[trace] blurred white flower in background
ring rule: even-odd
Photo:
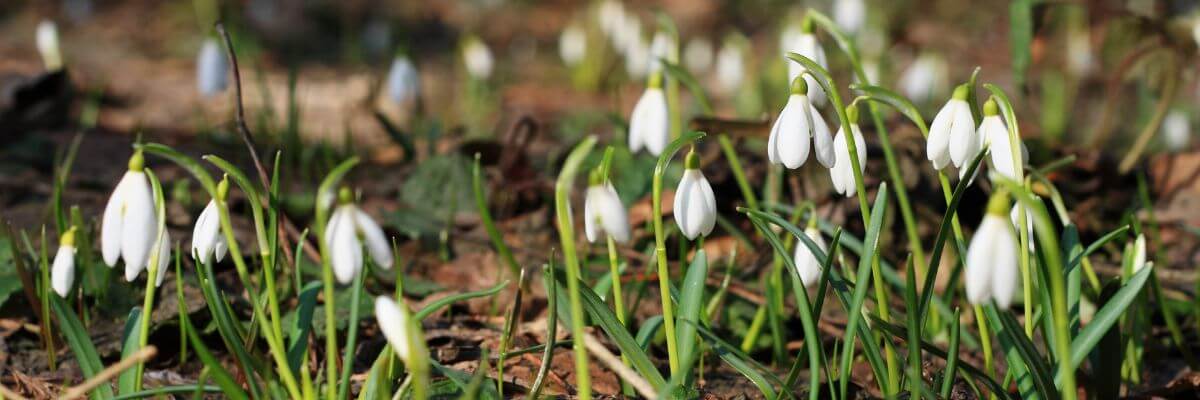
[[[902,74],[898,83],[902,90],[903,94],[915,103],[926,103],[945,87],[947,68],[943,59],[934,53],[924,52],[915,59]]]
[[[226,59],[222,53],[221,48],[216,39],[212,38],[207,38],[202,44],[200,51],[197,57],[197,88],[201,95],[205,97],[209,97],[220,93],[228,86],[228,64]]]
[[[740,88],[746,74],[745,57],[742,45],[744,39],[737,34],[730,34],[723,42],[721,49],[718,52],[716,58],[716,74],[717,88],[721,93],[730,94],[736,93]]]
[[[51,71],[56,71],[62,69],[63,65],[58,32],[55,22],[48,20],[43,20],[37,25],[36,32],[36,46],[43,60],[46,70]]]
[[[649,46],[643,38],[641,21],[636,14],[626,12],[621,16],[619,26],[614,32],[610,33],[614,48],[618,54],[622,54],[628,56],[629,51],[635,46],[641,46],[646,47],[648,53]]]
[[[1163,136],[1163,140],[1168,150],[1175,152],[1182,151],[1188,147],[1190,139],[1190,122],[1187,113],[1182,110],[1176,109],[1169,112],[1163,120],[1162,125],[1161,132]]]
[[[644,93],[635,105],[629,120],[629,130],[628,143],[631,152],[635,153],[644,148],[654,156],[661,154],[669,139],[669,131],[670,125],[667,100],[663,88],[662,73],[655,73],[651,77]]]
[[[786,57],[788,53],[796,53],[812,60],[822,67],[827,68],[825,53],[810,26],[790,26],[786,28],[781,38],[781,44],[784,56],[788,66],[788,77],[789,83],[803,74],[810,90],[809,95],[815,105],[823,105],[825,101],[825,94],[822,88],[811,74],[804,74],[806,68],[799,63]]]
[[[585,199],[585,234],[589,242],[594,243],[606,235],[618,243],[624,243],[630,240],[631,232],[627,212],[614,187],[610,182],[593,182],[587,189]]]
[[[559,52],[562,59],[567,66],[574,67],[584,60],[587,52],[587,38],[586,31],[577,23],[571,23],[564,28],[559,38]]]
[[[611,39],[615,37],[620,29],[624,28],[625,9],[621,2],[614,0],[605,0],[600,3],[597,9],[596,15],[601,31]]]
[[[974,305],[984,305],[993,300],[1000,309],[1008,309],[1019,285],[1017,259],[1019,252],[1018,241],[1010,220],[1005,216],[1008,205],[1007,194],[994,194],[989,202],[987,212],[971,240],[966,255],[966,269],[964,277],[968,302]]]
[[[651,52],[649,44],[642,38],[638,37],[633,39],[631,44],[626,48],[625,55],[625,65],[627,74],[634,79],[643,79],[648,75],[649,67],[651,63]]]
[[[1070,30],[1067,35],[1066,64],[1068,70],[1073,74],[1077,76],[1087,75],[1095,68],[1095,61],[1092,50],[1090,35],[1087,28]]]
[[[667,32],[659,31],[655,33],[651,43],[650,50],[651,59],[649,60],[648,73],[663,71],[663,61],[674,64],[678,62],[678,44],[673,36]]]
[[[489,78],[492,72],[494,62],[492,52],[483,41],[476,37],[472,37],[467,39],[463,46],[462,52],[464,64],[469,75],[473,78],[479,80],[485,80]]]
[[[395,57],[391,66],[387,80],[387,88],[389,96],[394,102],[402,104],[415,100],[420,95],[420,78],[415,66],[407,56],[399,55]]]
[[[692,73],[698,75],[706,73],[709,71],[712,65],[714,56],[713,44],[706,38],[700,37],[690,39],[684,49],[684,58],[685,64]]]
[[[850,34],[856,34],[863,25],[866,18],[867,7],[864,0],[835,0],[833,7],[833,16],[835,21],[842,30]]]

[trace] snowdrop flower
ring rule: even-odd
[[[818,110],[810,103],[808,96],[809,91],[805,80],[797,77],[792,83],[792,93],[771,130],[768,145],[768,157],[772,163],[781,164],[790,169],[799,168],[806,162],[810,148],[810,137],[814,143],[813,148],[820,163],[827,168],[834,166],[836,160],[832,138],[829,129]]]
[[[650,48],[650,59],[647,71],[653,73],[663,71],[663,62],[678,63],[678,45],[675,37],[666,32],[660,31],[653,36]]]
[[[415,376],[427,379],[429,360],[428,350],[418,321],[414,320],[406,305],[400,304],[386,296],[378,296],[375,302],[375,314],[380,330],[393,350],[409,370],[414,372]]]
[[[600,28],[604,34],[608,35],[610,39],[615,38],[617,34],[624,26],[625,11],[622,3],[614,0],[605,0],[599,6],[596,14]]]
[[[340,205],[335,209],[326,226],[324,235],[335,276],[341,284],[349,284],[362,269],[363,260],[362,247],[365,245],[369,254],[376,264],[386,269],[390,269],[394,263],[390,245],[380,226],[369,216],[354,204],[352,194],[348,188],[342,188],[339,194]]]
[[[785,33],[785,59],[788,64],[788,78],[790,82],[803,75],[809,87],[814,89],[810,92],[810,97],[816,105],[824,105],[825,93],[810,73],[805,75],[806,69],[802,64],[786,58],[787,53],[791,52],[799,54],[812,60],[822,67],[827,68],[825,53],[813,32],[812,21],[805,21],[798,32]]]
[[[618,54],[622,54],[628,57],[633,46],[639,45],[647,50],[645,58],[649,58],[649,45],[644,43],[641,22],[636,14],[622,11],[618,26],[610,35],[615,49]],[[645,64],[640,65],[644,68]]]
[[[145,267],[147,270],[151,270],[151,263],[156,263],[156,275],[154,278],[156,287],[161,287],[165,279],[166,272],[170,258],[170,245],[171,239],[168,231],[164,229],[162,232],[161,240],[156,240],[154,247],[157,251],[157,253],[148,258]],[[131,282],[137,277],[137,274],[130,276],[127,269],[127,280]]]
[[[941,170],[951,163],[958,168],[964,168],[964,164],[969,163],[980,150],[981,144],[976,132],[975,122],[969,105],[966,100],[970,89],[966,83],[956,88],[951,99],[946,103],[936,115],[929,129],[927,144],[927,158],[932,161],[934,169]]]
[[[227,250],[227,243],[220,226],[219,213],[215,200],[210,200],[195,222],[192,238],[192,258],[199,264],[208,264],[221,261]]]
[[[717,88],[722,92],[728,94],[736,93],[741,86],[745,76],[745,59],[742,45],[741,38],[735,35],[731,35],[724,42],[716,57],[716,72]]]
[[[1009,307],[1019,284],[1017,263],[1018,251],[1018,243],[1015,232],[1010,221],[1004,215],[1009,206],[1006,193],[999,192],[992,195],[987,208],[987,212],[970,243],[966,255],[966,269],[964,277],[968,302],[975,305],[983,305],[993,300],[999,308],[1005,309]]]
[[[73,283],[75,275],[75,255],[77,250],[75,244],[75,236],[76,228],[72,227],[64,233],[60,239],[60,245],[54,258],[51,269],[51,285],[54,291],[61,297],[67,297]]]
[[[60,49],[58,31],[56,25],[53,21],[43,20],[37,25],[36,32],[36,46],[41,55],[45,66],[48,71],[56,71],[62,69],[63,63]]]
[[[1145,234],[1139,234],[1135,240],[1133,247],[1134,254],[1133,258],[1132,271],[1136,273],[1146,266],[1149,265],[1147,261],[1147,252]]]
[[[847,197],[853,197],[857,192],[857,188],[844,127],[840,127],[833,140],[834,151],[836,158],[834,165],[830,169],[831,179],[836,192]],[[849,122],[850,130],[854,137],[860,173],[865,172],[866,162],[866,145],[865,140],[857,123],[858,109],[852,106],[846,110]]]
[[[1095,58],[1093,55],[1090,35],[1087,28],[1071,29],[1067,34],[1066,53],[1067,69],[1077,76],[1085,75],[1091,72],[1095,67]]]
[[[634,79],[641,79],[647,76],[651,62],[651,52],[650,47],[642,37],[631,38],[629,45],[625,47],[625,66],[627,74]]]
[[[560,55],[566,65],[572,67],[577,65],[585,59],[587,48],[587,38],[586,31],[576,23],[572,23],[564,28],[559,38],[559,49]]]
[[[945,63],[941,58],[931,53],[925,53],[918,56],[901,75],[901,88],[904,95],[916,102],[920,103],[927,102],[935,92],[939,91],[945,78]]]
[[[693,148],[686,157],[685,170],[675,192],[673,214],[676,222],[684,236],[693,241],[699,236],[706,236],[711,233],[715,225],[716,215],[715,195],[709,183],[699,168],[699,159]]]
[[[1014,161],[1014,152],[1010,142],[1009,133],[1002,118],[999,114],[999,107],[993,98],[984,103],[983,111],[984,117],[977,134],[980,141],[991,151],[989,163],[992,172],[1003,175],[1013,180],[1018,180],[1016,163]],[[1024,147],[1022,143],[1021,161],[1026,159]],[[969,156],[968,160],[974,159],[978,152]]]
[[[467,73],[473,78],[479,80],[485,80],[489,78],[492,72],[494,60],[490,49],[478,37],[469,37],[463,45],[462,54]]]
[[[387,79],[387,92],[392,101],[399,104],[404,104],[416,100],[420,93],[420,78],[413,62],[407,56],[399,55],[394,58]]]
[[[1162,133],[1165,144],[1168,150],[1177,152],[1187,148],[1190,136],[1190,123],[1186,112],[1177,109],[1169,112],[1162,123]]]
[[[103,260],[110,267],[114,267],[119,259],[123,259],[125,263],[127,280],[132,281],[146,265],[158,232],[158,225],[153,196],[144,168],[144,159],[141,151],[136,151],[128,161],[128,170],[116,186],[106,205],[102,219],[100,240]]]
[[[592,243],[602,239],[602,235],[607,235],[620,244],[628,241],[631,235],[627,212],[613,185],[596,172],[592,177],[591,182],[586,192],[585,203],[585,231],[588,241]]]
[[[669,134],[668,104],[662,86],[662,73],[656,73],[651,76],[646,90],[636,104],[630,117],[628,142],[631,152],[637,152],[644,148],[654,156],[660,155],[668,142]]]
[[[215,95],[221,92],[227,87],[228,81],[227,76],[229,67],[226,60],[216,39],[208,38],[202,44],[197,60],[197,86],[198,90],[203,96],[207,97]]]
[[[866,18],[866,9],[865,0],[839,0],[834,1],[833,14],[835,21],[842,30],[851,33],[856,33],[862,26]]]
[[[709,71],[713,62],[713,44],[707,39],[700,36],[689,41],[684,50],[684,59],[687,66],[694,74],[703,74]]]
[[[822,275],[822,264],[808,246],[801,241],[797,241],[794,254],[794,263],[803,285],[810,288],[819,282]],[[821,235],[820,231],[816,228],[810,225],[804,232],[806,236],[810,239],[823,251],[827,251],[827,246]]]

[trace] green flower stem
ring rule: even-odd
[[[739,348],[745,353],[749,353],[753,349],[754,345],[758,338],[761,331],[762,327],[766,320],[767,314],[767,307],[759,307],[752,319],[746,334]]]
[[[348,327],[347,339],[343,353],[342,364],[344,367],[341,371],[341,375],[338,395],[338,399],[344,400],[348,398],[350,387],[350,378],[353,363],[358,331],[361,298],[363,291],[363,286],[367,272],[364,268],[354,280],[351,295],[351,306]]]
[[[500,256],[508,266],[510,275],[515,277],[519,275],[520,268],[511,251],[504,241],[502,235],[497,228],[488,208],[487,200],[483,185],[484,178],[480,162],[480,153],[475,153],[475,160],[472,171],[472,187],[478,212],[483,225],[493,245]],[[504,276],[499,276],[498,281],[502,280]],[[519,288],[520,291],[525,288]]]
[[[328,221],[329,205],[323,203],[321,198],[326,194],[332,194],[334,189],[343,176],[355,165],[360,161],[357,157],[353,157],[343,162],[332,170],[326,177],[318,188],[315,211],[315,221],[317,242],[321,254],[323,291],[326,322],[336,321],[335,288],[335,282],[331,263],[328,243],[324,240],[326,225]],[[337,394],[338,373],[336,363],[338,352],[336,333],[336,323],[325,323],[326,351],[326,398],[334,399]]]
[[[155,213],[157,221],[157,228],[156,239],[150,251],[150,256],[147,271],[147,279],[142,309],[138,340],[138,349],[145,348],[148,343],[149,328],[155,292],[157,287],[155,284],[158,271],[158,260],[160,253],[159,248],[166,232],[165,221],[165,203],[161,184],[153,172],[147,168],[143,170],[151,184],[154,198]],[[133,390],[138,391],[142,390],[144,362],[139,361],[136,366],[136,372]],[[140,153],[133,157],[141,157]]]
[[[43,227],[41,236],[41,279],[42,283],[41,288],[41,296],[40,300],[42,308],[41,323],[43,331],[49,364],[51,371],[55,371],[57,367],[56,358],[56,350],[51,319],[50,296],[55,296],[52,287],[48,251],[48,247],[44,227]]]
[[[570,211],[570,191],[580,166],[596,142],[595,136],[589,136],[574,148],[567,158],[557,180],[555,202],[559,234],[564,257],[567,268],[568,287],[571,317],[571,325],[575,358],[576,385],[578,390],[577,397],[586,400],[591,398],[591,389],[588,355],[583,343],[584,331],[584,317],[579,286],[580,266],[575,246],[575,235],[572,215]]]
[[[671,374],[674,375],[679,372],[679,356],[676,340],[674,315],[672,303],[670,297],[670,281],[668,263],[665,246],[665,232],[662,219],[662,184],[663,177],[670,160],[679,149],[688,144],[703,137],[706,133],[693,131],[674,140],[667,147],[660,155],[656,164],[652,181],[652,219],[655,238],[655,250],[661,298],[662,302],[665,334],[667,338],[669,363]]]
[[[607,249],[610,267],[610,275],[612,283],[613,298],[616,317],[623,327],[628,330],[628,323],[626,319],[624,302],[621,284],[621,277],[619,265],[619,256],[615,242],[611,236],[606,235]],[[622,386],[623,392],[627,395],[633,395],[633,387],[626,382],[622,382]],[[621,357],[622,363],[628,367],[631,365],[626,355],[622,354]]]
[[[984,356],[984,360],[985,372],[989,378],[995,380],[996,375],[993,359],[993,352],[991,342],[991,337],[986,317],[984,316],[982,307],[977,305],[973,307],[979,332],[981,346]],[[989,399],[995,400],[995,393],[989,394]]]

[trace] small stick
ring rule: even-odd
[[[60,398],[70,399],[82,397],[97,386],[108,383],[111,379],[125,370],[148,360],[157,354],[157,347],[150,345],[141,349],[130,356],[123,359],[107,368],[81,384],[67,389]]]
[[[0,396],[6,399],[15,400],[27,400],[26,398],[13,391],[0,383]]]
[[[585,333],[582,338],[585,346],[596,358],[611,369],[626,382],[632,386],[644,397],[650,400],[657,400],[657,393],[651,385],[636,372],[629,367],[623,364],[621,360],[611,352],[593,336]]]

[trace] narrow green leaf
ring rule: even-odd
[[[1001,311],[992,306],[985,307],[989,320],[997,323],[995,328],[997,336],[1006,339],[1020,356],[1032,377],[1037,388],[1043,398],[1050,399],[1056,399],[1058,393],[1051,384],[1052,376],[1051,367],[1039,353],[1035,345],[1025,334],[1022,327],[1010,311]]]
[[[57,296],[49,296],[52,309],[58,318],[60,328],[80,367],[80,370],[85,378],[91,378],[104,369],[90,336],[68,304],[61,298]],[[102,384],[92,391],[91,395],[92,399],[111,399],[113,395],[112,388],[107,384]]]
[[[930,260],[926,270],[926,277],[936,277],[940,268],[942,254],[944,246],[951,233],[951,228],[953,220],[963,196],[970,184],[971,180],[960,180],[955,189],[941,223],[932,249],[930,253]],[[934,292],[934,285],[937,279],[926,279],[921,294],[921,300],[917,311],[923,318],[927,318],[929,304]],[[971,163],[964,176],[974,176],[977,172],[980,165],[989,152],[984,151],[979,153]]]
[[[1153,267],[1143,268],[1132,276],[1123,287],[1114,294],[1095,314],[1092,319],[1071,342],[1071,366],[1073,370],[1078,368],[1086,357],[1099,342],[1107,331],[1119,320],[1141,291],[1150,275]],[[1057,385],[1058,378],[1055,379]]]
[[[321,283],[313,280],[304,286],[297,297],[297,304],[293,320],[288,329],[288,335],[289,341],[287,355],[289,365],[297,375],[307,349],[308,336],[311,332],[317,297],[321,289]]]
[[[850,88],[861,92],[873,101],[881,102],[890,106],[911,120],[919,129],[923,136],[928,136],[928,126],[915,105],[906,98],[884,87],[871,85],[852,84]]]
[[[635,337],[637,343],[639,347],[647,351],[651,343],[658,331],[662,326],[664,322],[662,315],[654,315],[644,320]]]
[[[140,332],[141,318],[141,307],[133,307],[127,317],[126,324],[124,328],[122,357],[123,359],[132,355],[141,349],[138,342],[138,332]],[[118,393],[123,394],[132,393],[136,391],[135,383],[137,370],[131,367],[120,374],[118,380]]]
[[[697,360],[699,352],[698,336],[695,327],[699,325],[700,314],[704,304],[703,298],[706,279],[708,275],[708,264],[706,254],[703,249],[698,249],[688,269],[683,283],[677,318],[677,340],[679,352],[681,359],[680,365],[681,371],[692,372],[692,364]]]
[[[189,317],[183,313],[182,318],[183,325],[181,328],[187,332],[190,342],[194,349],[196,354],[207,368],[212,379],[221,389],[223,396],[231,399],[244,400],[248,400],[249,396],[243,391],[238,383],[208,349],[204,342],[193,327]]]
[[[665,70],[670,77],[682,83],[689,91],[700,106],[702,111],[706,114],[710,115],[714,113],[713,108],[706,95],[703,88],[695,77],[688,71],[675,63],[663,60],[662,64]]]
[[[438,311],[443,307],[457,302],[475,298],[491,296],[497,294],[508,285],[510,281],[504,281],[491,288],[479,291],[467,292],[445,297],[431,303],[413,314],[414,319],[420,321]]]
[[[990,377],[983,371],[965,362],[960,362],[956,368],[960,370],[968,377],[979,381],[993,393],[1002,398],[1006,398],[1010,397],[1004,387]],[[873,326],[899,339],[906,339],[907,333],[905,328],[899,325],[891,323],[887,323],[873,316],[872,321]],[[945,360],[951,358],[946,351],[927,341],[921,339],[921,344],[922,348],[926,353]]]

